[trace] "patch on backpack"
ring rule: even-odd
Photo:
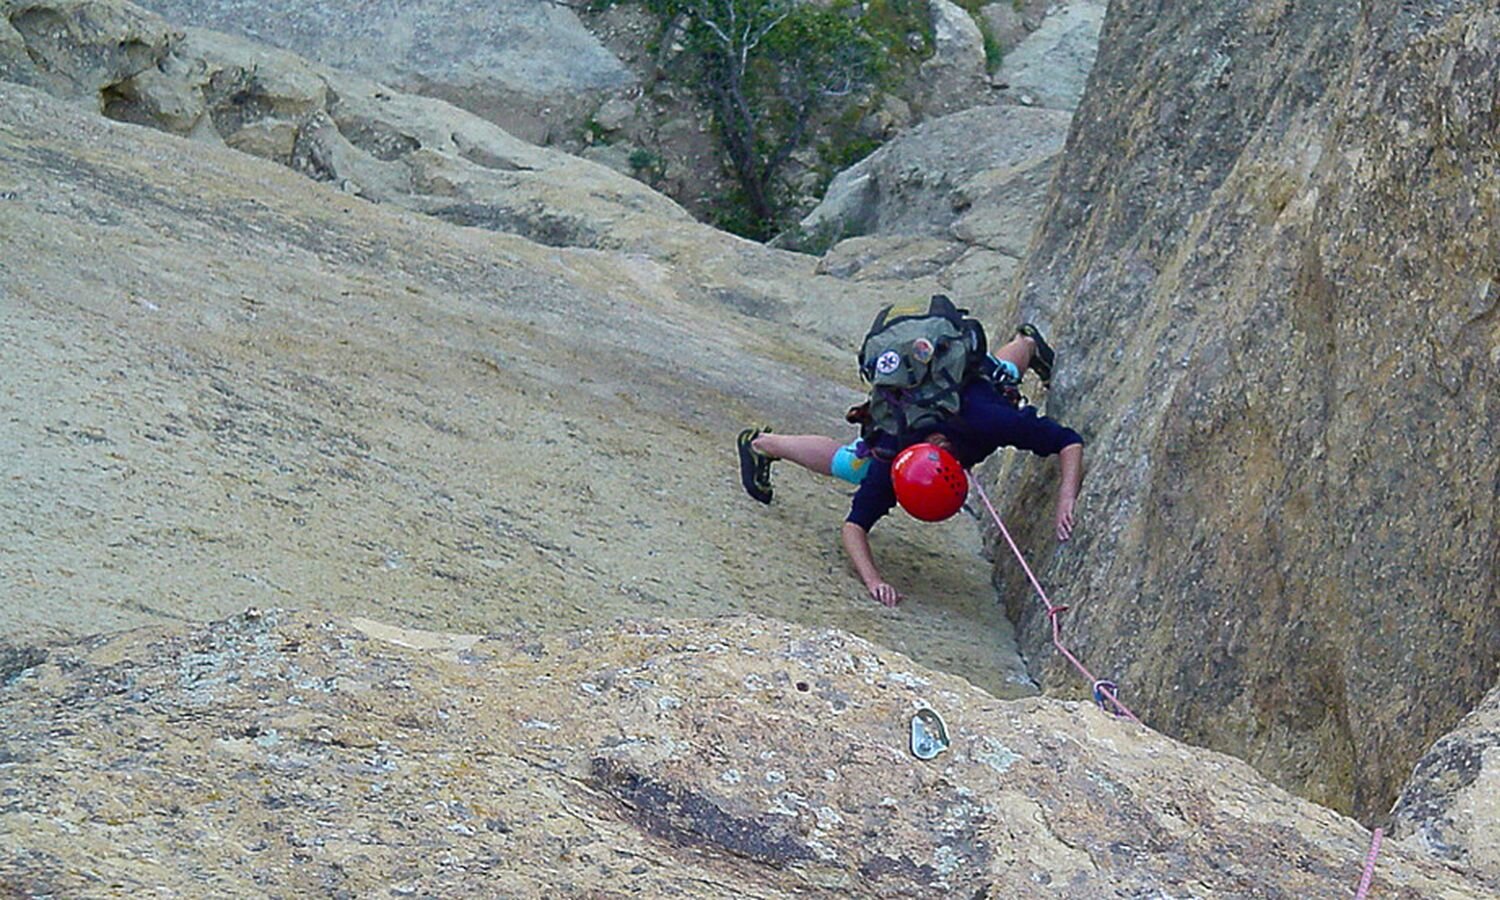
[[[860,346],[858,357],[861,375],[871,386],[866,416],[862,420],[862,435],[889,435],[898,438],[917,429],[937,425],[959,412],[962,386],[975,379],[989,379],[992,367],[982,326],[944,295],[932,295],[927,301],[885,307],[875,317]]]

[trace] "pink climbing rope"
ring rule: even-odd
[[[1120,713],[1138,724],[1143,724],[1139,718],[1116,697],[1112,685],[1095,677],[1066,647],[1061,640],[1058,616],[1069,608],[1063,605],[1056,605],[1051,601],[1002,521],[978,479],[970,478],[971,483],[1019,562],[1028,579],[1046,608],[1047,613],[1051,621],[1053,645],[1091,684],[1094,691],[1108,699]]]
[[[1005,526],[978,479],[970,477],[970,481],[1045,607],[1051,623],[1053,645],[1091,683],[1096,694],[1102,694],[1123,715],[1142,725],[1140,719],[1118,699],[1107,682],[1099,680],[1062,643],[1058,618],[1069,607],[1053,604]],[[1376,862],[1383,837],[1383,828],[1376,827],[1373,832],[1362,875],[1354,900],[1366,900],[1372,881]]]
[[[1376,860],[1378,855],[1383,836],[1383,829],[1377,826],[1373,831],[1371,843],[1365,862],[1363,873],[1356,892],[1355,900],[1365,900],[1372,882]]]

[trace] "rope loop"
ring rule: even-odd
[[[1060,614],[1070,608],[1063,604],[1053,604],[1013,538],[1004,524],[979,480],[971,478],[970,483],[994,522],[999,532],[1009,546],[1044,607],[1052,625],[1052,642],[1059,652],[1085,679],[1094,684],[1097,692],[1100,682],[1064,644],[1061,638]],[[1130,719],[1138,724],[1142,724],[1137,716],[1114,696],[1112,691],[1098,691],[1106,695],[1119,714]]]

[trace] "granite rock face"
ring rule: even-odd
[[[847,338],[886,301],[878,289],[812,274],[812,259],[701,233],[673,259],[555,247],[365,201],[261,158],[108,119],[35,90],[0,82],[0,469],[0,636],[83,635],[154,622],[217,619],[244,607],[316,595],[322,609],[456,632],[608,623],[621,616],[700,616],[740,610],[854,632],[1003,694],[1031,693],[970,518],[927,527],[898,519],[879,539],[890,565],[921,575],[907,607],[895,612],[871,602],[845,564],[836,535],[849,498],[831,479],[780,469],[773,507],[747,499],[734,472],[733,435],[753,421],[806,432],[831,428],[858,392],[848,350],[817,338],[821,330]]]
[[[287,165],[357,196],[381,202],[395,202],[454,222],[516,233],[550,244],[583,246],[618,243],[614,230],[622,218],[679,223],[692,221],[680,207],[635,180],[599,165],[523,142],[497,126],[439,100],[411,95],[262,44],[203,29],[178,30],[150,13],[123,1],[23,3],[3,0],[0,10],[18,37],[0,48],[0,63],[9,80],[40,87],[55,95],[95,103],[109,117],[231,147]]]
[[[877,235],[943,234],[974,206],[992,207],[1000,204],[978,202],[976,180],[983,178],[986,188],[1003,179],[996,173],[1020,173],[1053,162],[1067,135],[1070,118],[1066,113],[995,106],[972,109],[922,123],[835,177],[823,204],[802,225],[809,231],[832,226],[846,236]],[[1029,232],[1002,245],[1014,255],[1024,251]],[[1039,193],[1045,195],[1045,179]]]
[[[958,112],[927,118],[833,178],[821,202],[799,223],[798,235],[778,239],[804,241],[814,249],[831,240],[818,271],[856,281],[930,278],[989,324],[997,336],[1008,335],[1015,322],[995,320],[1046,207],[1048,190],[1094,57],[1104,5],[1089,2],[1058,4],[991,4],[980,11],[992,37],[1004,51],[1008,73],[995,76],[989,103],[962,102],[962,92],[948,91]],[[975,24],[964,11],[943,12],[952,22],[940,31],[952,45]],[[942,7],[934,5],[935,21]]]
[[[498,125],[532,143],[549,144],[577,133],[602,98],[637,90],[637,77],[580,21],[576,4],[530,0],[372,0],[305,3],[287,0],[251,4],[229,0],[154,0],[143,5],[175,24],[225,33],[412,93],[444,100]]]
[[[1341,897],[1358,881],[1369,836],[1360,825],[1273,787],[1238,760],[1181,745],[1084,704],[1042,699],[1001,702],[957,679],[835,630],[810,630],[754,617],[668,623],[641,621],[567,635],[466,635],[417,632],[318,613],[251,610],[210,626],[156,627],[52,647],[0,685],[6,794],[0,813],[0,886],[19,893],[82,896],[137,891],[195,894],[688,896],[773,895],[896,897]],[[1375,870],[1375,897],[1479,899],[1484,891],[1418,851],[1389,845]],[[909,721],[924,706],[944,717],[952,748],[925,763],[909,752]]]
[[[618,619],[750,613],[861,635],[1000,694],[1028,693],[968,523],[881,525],[881,558],[920,587],[899,611],[876,607],[857,589],[832,536],[848,500],[840,487],[778,468],[777,503],[764,509],[742,497],[727,448],[751,420],[823,432],[856,392],[846,346],[880,304],[984,266],[946,255],[958,234],[1009,253],[1025,230],[989,211],[988,191],[1035,191],[1035,182],[977,172],[943,187],[946,234],[899,234],[906,257],[866,245],[842,279],[814,273],[811,259],[726,238],[597,168],[552,157],[444,108],[207,32],[182,32],[123,4],[0,0],[0,390],[1,574],[0,634],[66,636],[315,600],[347,644],[349,615],[452,631],[600,626]],[[1014,311],[1050,328],[1063,363],[1047,408],[1090,438],[1090,472],[1074,545],[1042,562],[1074,645],[1161,730],[1241,755],[1285,787],[1370,819],[1382,812],[1415,760],[1495,682],[1497,261],[1496,13],[1472,2],[1360,24],[1329,8],[1263,5],[1146,12],[1125,4],[1112,16],[1106,48]],[[1021,747],[948,715],[959,732],[1068,773],[1041,819],[927,798],[922,823],[891,825],[914,849],[896,857],[851,841],[832,872],[814,842],[850,815],[889,835],[867,804],[709,793],[726,770],[688,770],[627,738],[595,702],[562,747],[502,765],[504,785],[540,777],[556,753],[570,769],[529,804],[567,800],[512,859],[472,843],[474,868],[516,869],[514,888],[614,877],[552,837],[582,809],[576,847],[618,834],[627,859],[648,841],[574,801],[603,802],[653,841],[707,848],[739,868],[837,892],[871,878],[898,892],[1026,893],[1063,871],[1078,893],[1347,895],[1368,838],[1356,825],[1270,790],[1236,763],[1083,717],[1094,712],[1035,700],[1034,742]],[[212,829],[265,828],[264,809],[343,813],[348,786],[387,762],[274,757],[281,733],[233,731],[255,702],[217,689],[265,677],[276,729],[311,695],[277,693],[274,656],[325,620],[250,618],[203,630],[51,647],[0,646],[6,713],[5,756],[34,786],[4,808],[5,878],[22,893],[114,892],[196,867]],[[464,857],[437,876],[402,868],[420,819],[472,792],[442,793],[473,753],[415,744],[433,770],[401,797],[405,826],[364,805],[341,836],[284,831],[275,865],[234,869],[225,892],[254,893],[257,877],[311,891],[462,888]],[[1114,768],[1067,769],[1045,737],[1080,727],[1182,764],[1145,782],[1175,808],[1121,790]],[[169,784],[152,757],[198,718],[228,730],[163,765],[225,765],[217,753],[256,753],[274,793],[211,777]],[[1045,468],[992,466],[1025,547],[1044,548]],[[1398,850],[1377,883],[1392,896],[1474,895]],[[1066,691],[1023,585],[1005,581],[1006,598],[1050,687]],[[535,684],[526,710],[481,723],[485,735],[562,725],[530,714],[577,700]],[[529,225],[435,217],[423,198],[513,204]],[[363,707],[338,705],[326,747],[368,749]],[[334,657],[294,657],[281,686],[313,692],[309,672],[363,678]],[[128,806],[77,780],[102,764],[141,780]],[[841,768],[816,720],[797,720],[810,771]],[[171,850],[173,860],[78,839],[80,823]],[[680,679],[723,699],[712,652]],[[358,846],[386,847],[356,885],[340,881]],[[233,832],[225,858],[253,859],[272,839]],[[599,660],[623,643],[614,631],[577,640]],[[398,740],[443,727],[413,708]],[[897,286],[855,276],[869,266],[917,279]],[[1015,834],[1045,845],[1018,862],[1005,855]],[[984,796],[1001,782],[921,782]],[[258,648],[237,671],[215,647]],[[705,726],[704,756],[738,739]],[[434,831],[462,835],[469,819],[433,818]],[[1004,827],[980,843],[975,809]],[[406,636],[402,640],[472,648],[471,639]],[[133,670],[172,658],[180,678]],[[687,692],[646,698],[664,714]],[[1217,782],[1171,782],[1203,766]],[[777,707],[743,729],[767,734]],[[1173,52],[1208,63],[1163,67]],[[81,881],[105,870],[121,887]],[[796,797],[830,799],[797,780]]]
[[[1500,685],[1453,731],[1439,739],[1417,763],[1414,771],[1402,790],[1393,811],[1394,836],[1403,838],[1444,860],[1485,880],[1500,893]]]
[[[924,122],[835,177],[819,206],[800,224],[805,233],[835,235],[843,238],[826,253],[818,270],[849,280],[883,280],[931,276],[963,302],[984,314],[993,312],[1025,252],[1044,211],[1047,191],[1072,119],[1068,112],[987,105]]]
[[[1075,542],[1065,553],[1048,554],[1047,518],[1011,499],[1007,509],[1068,612],[1067,629],[1088,660],[1123,684],[1149,722],[1171,734],[1235,754],[1293,791],[1373,820],[1385,814],[1415,760],[1494,685],[1500,662],[1500,451],[1500,228],[1500,13],[1491,2],[1454,2],[1362,12],[1334,2],[1152,4],[1112,3],[1093,74],[1012,311],[1050,328],[1061,366],[1045,408],[1088,438],[1088,473]],[[1011,562],[1000,560],[1000,574],[1036,665],[1058,689],[1067,675],[1046,646],[1046,621]],[[1046,469],[1021,463],[1000,474],[1007,498],[1047,495]]]
[[[769,319],[795,320],[831,339],[846,341],[864,312],[849,316],[846,289],[830,279],[807,279],[812,264],[802,255],[773,251],[696,222],[677,204],[638,181],[596,163],[524,142],[494,124],[442,101],[404,93],[244,39],[198,29],[178,31],[151,13],[119,0],[0,0],[0,24],[9,23],[11,32],[0,32],[0,76],[100,110],[110,118],[161,130],[277,162],[358,198],[421,212],[451,224],[513,234],[550,246],[611,250],[643,257],[670,268],[671,291]],[[906,286],[888,285],[867,291],[895,298]]]
[[[933,56],[922,65],[918,74],[915,102],[925,118],[939,117],[975,105],[975,96],[983,97],[988,90],[984,41],[980,27],[969,12],[949,0],[930,0],[928,5],[933,32]]]
[[[591,35],[568,5],[530,0],[445,0],[308,3],[282,0],[249,4],[230,0],[150,0],[141,4],[171,22],[243,36],[259,44],[282,49],[317,62],[400,86],[429,81],[460,90],[484,89],[517,94],[546,94],[620,87],[632,79],[626,68]]]
[[[1075,110],[1079,104],[1096,58],[1100,32],[1108,3],[1091,0],[1072,0],[1054,7],[1026,37],[1005,53],[995,79],[1006,85],[1005,99],[1010,102],[1055,109]]]

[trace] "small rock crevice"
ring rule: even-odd
[[[9,686],[27,675],[33,669],[47,660],[48,654],[46,650],[37,647],[12,645],[8,643],[0,642],[0,687]]]
[[[752,818],[734,815],[703,794],[652,778],[612,759],[597,756],[591,762],[591,785],[620,802],[629,817],[651,834],[678,846],[717,848],[760,863],[780,868],[815,858],[811,849],[780,829]]]

